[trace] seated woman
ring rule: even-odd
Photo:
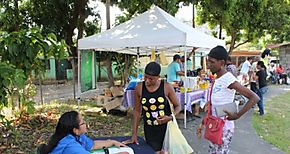
[[[77,112],[75,111],[71,111],[63,114],[60,118],[56,127],[55,133],[52,135],[48,144],[41,147],[39,153],[44,154],[70,154],[74,153],[85,154],[90,154],[90,150],[99,149],[101,149],[105,147],[118,146],[116,147],[127,146],[115,140],[102,140],[94,141],[87,136],[85,134],[87,130],[86,129],[86,124],[83,119],[81,115]],[[123,153],[121,154],[127,154],[127,152]]]

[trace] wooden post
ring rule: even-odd
[[[43,105],[43,95],[42,82],[41,74],[39,72],[39,81],[40,89],[40,93],[41,105]]]

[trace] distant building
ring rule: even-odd
[[[285,69],[290,68],[290,42],[286,42],[288,43],[284,43],[278,44],[268,45],[267,48],[273,49],[277,49],[279,52],[279,61],[280,63]]]
[[[239,67],[241,64],[242,63],[249,57],[260,57],[262,51],[256,50],[252,51],[246,50],[236,50],[232,52],[230,56],[231,58],[232,63],[236,65],[236,67]]]

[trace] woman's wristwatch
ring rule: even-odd
[[[109,154],[109,149],[105,147],[103,147],[104,152],[105,154]]]

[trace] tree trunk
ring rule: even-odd
[[[230,48],[228,54],[231,55],[231,54],[234,49],[235,42],[237,33],[235,32],[237,31],[232,31],[231,34],[231,39]]]
[[[106,0],[106,18],[107,30],[110,29],[110,9],[111,1],[110,0]]]
[[[114,85],[114,80],[112,70],[112,63],[111,56],[107,56],[109,57],[106,59],[107,76],[108,76],[109,87],[115,86]]]
[[[86,12],[82,12],[80,15],[78,27],[78,34],[77,38],[79,39],[83,38],[84,24],[85,18],[86,18],[84,13]]]
[[[14,0],[15,14],[16,18],[15,21],[16,19],[15,24],[13,30],[14,31],[19,31],[19,21],[20,23],[19,19],[20,21],[19,16],[19,11],[18,0]]]
[[[220,21],[219,32],[219,39],[222,39],[222,23]]]
[[[192,27],[195,28],[195,7],[194,3],[192,3],[193,7],[192,5],[192,16],[193,14],[192,21]]]
[[[79,12],[78,25],[77,23],[78,31],[77,40],[81,39],[82,38],[83,38],[84,25],[85,17],[86,19],[85,13],[86,9],[85,11],[85,5],[87,2],[87,0],[84,0],[82,4],[80,4],[84,7],[82,8],[80,8]],[[75,85],[76,87],[76,81],[78,81],[78,73],[75,72],[78,72],[78,63],[75,63],[75,59],[77,56],[77,48],[73,47],[73,49],[76,51],[72,52],[73,54],[72,66],[73,72],[73,95],[75,100],[76,98],[76,90]],[[71,46],[73,46],[72,44]]]
[[[77,57],[77,52],[74,46],[73,40],[72,38],[74,33],[73,32],[76,27],[77,27],[80,17],[81,12],[85,10],[85,5],[87,4],[88,0],[75,0],[74,3],[74,10],[72,18],[69,20],[69,24],[68,24],[66,29],[67,33],[66,43],[69,45],[72,52],[73,56]]]
[[[108,78],[109,86],[110,87],[114,86],[114,80],[112,70],[112,66],[111,53],[108,53],[108,58],[106,60],[107,74]],[[110,8],[111,2],[110,0],[106,0],[106,19],[107,29],[110,29]]]

